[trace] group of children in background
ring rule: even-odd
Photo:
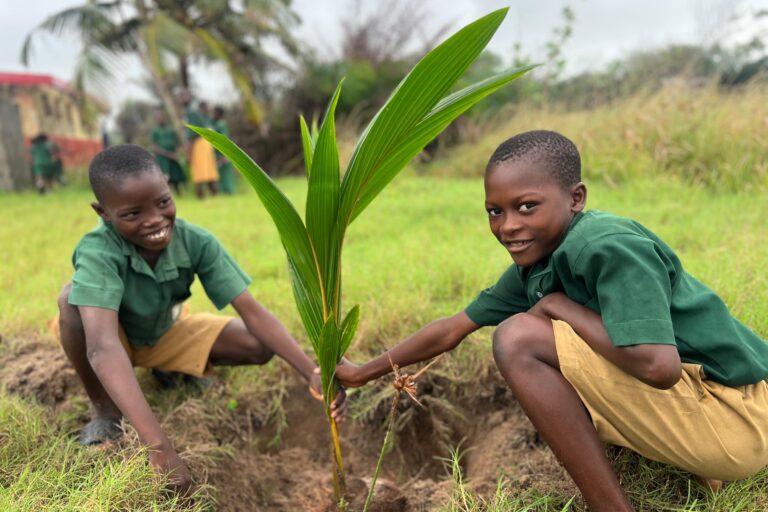
[[[216,195],[220,192],[224,194],[233,194],[236,188],[235,171],[231,162],[193,131],[186,128],[186,141],[180,141],[173,126],[168,123],[167,116],[163,110],[157,110],[155,119],[156,125],[151,132],[151,149],[156,158],[158,165],[176,194],[180,196],[189,176],[185,168],[188,164],[189,174],[197,196],[202,200],[207,194]],[[55,183],[65,184],[61,148],[43,132],[32,139],[30,147],[30,160],[36,188],[41,195],[51,191]],[[211,112],[207,103],[201,102],[195,104],[187,91],[180,96],[185,109],[184,117],[187,124],[209,128],[229,137],[230,133],[228,125],[224,118],[225,110],[220,106],[215,106]]]
[[[201,199],[206,196],[206,192],[211,195],[216,195],[220,192],[230,194],[235,193],[235,175],[233,167],[226,157],[217,151],[196,133],[191,130],[186,130],[187,155],[182,154],[185,144],[179,140],[173,127],[169,125],[164,111],[158,111],[156,115],[157,126],[151,132],[152,149],[160,167],[176,194],[180,194],[187,177],[183,163],[185,159],[189,165],[189,173],[197,196]],[[193,103],[190,93],[184,92],[180,98],[185,109],[185,122],[191,125],[200,126],[212,129],[226,136],[230,135],[228,124],[224,118],[224,109],[218,105],[211,112],[206,102]]]

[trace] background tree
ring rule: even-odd
[[[135,55],[151,78],[153,91],[161,101],[180,139],[184,141],[182,119],[172,91],[174,85],[189,85],[189,60],[200,56],[207,62],[219,61],[224,63],[235,86],[238,90],[250,120],[257,123],[263,119],[263,110],[255,96],[256,85],[265,83],[262,72],[277,61],[264,52],[262,41],[268,37],[275,37],[290,53],[296,49],[288,29],[299,20],[290,9],[290,0],[246,0],[237,3],[226,0],[118,0],[106,1],[88,0],[85,4],[65,9],[48,17],[26,37],[21,50],[21,61],[27,66],[31,59],[34,38],[38,32],[48,32],[54,35],[75,34],[82,43],[73,82],[83,92],[87,84],[102,86],[114,73],[120,56]],[[169,71],[175,59],[177,75]]]

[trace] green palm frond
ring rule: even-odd
[[[24,65],[28,65],[33,54],[33,40],[38,32],[48,32],[56,36],[65,35],[73,35],[85,42],[97,43],[103,35],[114,31],[117,25],[112,21],[121,8],[120,2],[88,3],[84,5],[65,9],[48,17],[30,33],[25,37],[20,54],[20,60]]]

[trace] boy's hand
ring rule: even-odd
[[[337,394],[331,406],[331,416],[338,422],[343,421],[347,411],[348,407],[345,390],[342,388]],[[313,398],[322,401],[323,397],[320,372],[320,368],[315,368],[310,379],[309,387],[309,391]]]
[[[176,452],[171,449],[169,450],[150,450],[149,455],[149,461],[156,469],[163,474],[167,474],[169,478],[168,486],[171,491],[184,495],[188,494],[192,487],[192,483],[190,471],[186,465]]]
[[[336,377],[345,387],[360,387],[368,382],[359,376],[359,372],[360,366],[354,364],[345,358],[343,358],[336,368]]]

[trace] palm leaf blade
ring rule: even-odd
[[[393,144],[400,140],[403,134],[411,130],[440,100],[483,50],[505,17],[507,9],[501,9],[483,17],[460,30],[426,55],[402,81],[362,135],[354,151],[342,184],[342,196],[339,221],[347,224],[368,179],[377,171],[383,155],[388,154]]]
[[[377,171],[370,179],[356,204],[351,216],[350,224],[365,208],[423,148],[428,143],[443,131],[451,122],[478,102],[502,87],[531,70],[536,65],[529,65],[504,72],[467,87],[448,96],[442,100],[425,116],[423,120],[407,133],[401,139],[383,159]]]
[[[334,306],[337,295],[337,286],[338,256],[340,244],[336,232],[336,216],[338,209],[340,182],[340,167],[335,132],[335,110],[341,90],[341,84],[339,84],[330,102],[319,133],[312,158],[312,167],[308,179],[308,185],[306,209],[306,224],[308,233],[314,249],[320,270],[320,275],[323,286],[326,316],[335,311]]]
[[[305,166],[307,177],[309,177],[311,170],[313,154],[314,154],[314,142],[311,136],[309,129],[303,116],[300,116],[300,127],[302,139],[302,143]]]
[[[288,199],[265,172],[246,154],[225,136],[209,129],[193,126],[188,127],[204,138],[229,159],[246,178],[255,190],[278,230],[282,242],[290,261],[297,305],[310,337],[318,336],[324,323],[321,288],[319,272],[307,231],[298,213]]]

